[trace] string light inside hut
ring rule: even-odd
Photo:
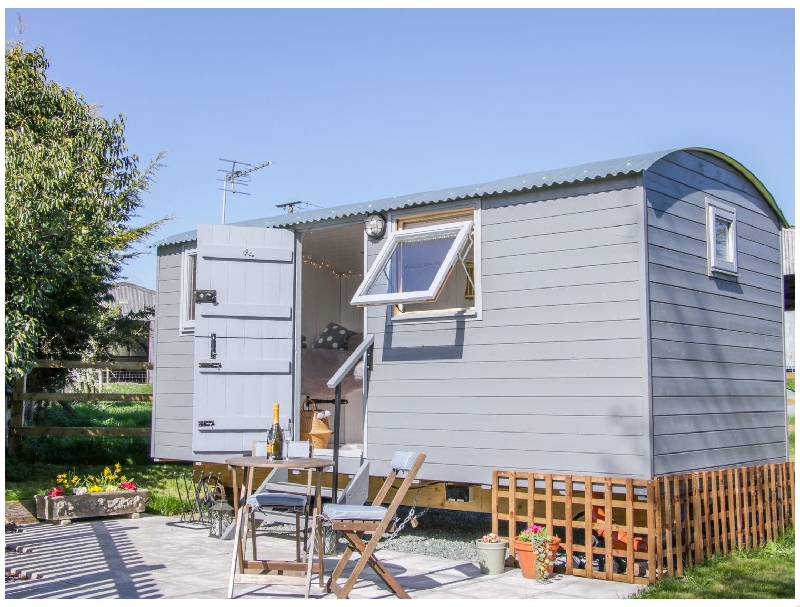
[[[317,261],[310,257],[304,255],[303,262],[316,268],[328,270],[338,278],[345,277],[363,278],[363,274],[350,271],[341,272],[333,268],[332,265],[326,262]]]

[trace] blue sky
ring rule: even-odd
[[[161,150],[167,150],[166,165],[140,213],[138,223],[174,215],[150,242],[221,219],[220,158],[275,163],[253,174],[247,196],[228,196],[226,219],[231,222],[279,214],[274,205],[301,199],[325,207],[503,178],[529,172],[683,146],[713,147],[733,157],[753,171],[773,194],[789,220],[794,224],[795,162],[794,10],[787,9],[744,10],[542,9],[500,10],[234,9],[40,9],[6,8],[6,40],[14,38],[18,13],[27,25],[22,37],[29,45],[43,45],[51,61],[50,78],[102,106],[103,116],[127,115],[126,140],[144,164]],[[125,268],[128,280],[154,289],[156,262],[154,250],[144,247],[146,254]]]

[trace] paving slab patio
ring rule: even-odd
[[[182,522],[176,517],[144,515],[139,519],[120,518],[85,520],[62,526],[46,523],[23,525],[21,533],[6,533],[6,544],[28,548],[29,552],[6,552],[6,567],[40,576],[36,579],[6,582],[4,598],[35,598],[226,599],[233,542],[209,537],[207,527]],[[641,587],[628,584],[558,575],[544,585],[524,578],[518,569],[507,569],[504,574],[493,576],[481,575],[476,563],[382,550],[378,555],[412,598],[439,599],[549,599],[623,599],[636,592]],[[236,584],[234,595],[239,599],[303,598],[303,587]],[[352,592],[351,598],[395,598],[378,580],[369,568]],[[259,550],[290,558],[294,553],[294,540],[266,534],[259,537]],[[334,595],[321,593],[315,577],[312,584],[312,599],[334,599]],[[332,571],[338,558],[326,557],[326,572]]]

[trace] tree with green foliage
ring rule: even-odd
[[[48,79],[49,62],[42,47],[27,51],[22,42],[14,41],[6,46],[5,132],[6,164],[5,249],[6,381],[19,377],[30,369],[35,358],[75,359],[100,344],[108,344],[110,335],[125,333],[120,324],[130,321],[108,312],[109,288],[120,276],[124,262],[139,253],[133,247],[153,232],[165,219],[137,227],[129,226],[161,165],[162,153],[144,170],[140,170],[138,156],[129,153],[124,137],[125,120],[122,115],[110,121],[100,115],[97,107],[85,101],[81,95]]]

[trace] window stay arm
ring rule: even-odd
[[[466,244],[463,251],[458,256],[459,260],[466,275],[468,280],[472,286],[474,293],[475,287],[475,283],[473,278],[467,268],[465,261],[467,256],[472,248],[474,240],[473,234],[470,233],[468,242]]]

